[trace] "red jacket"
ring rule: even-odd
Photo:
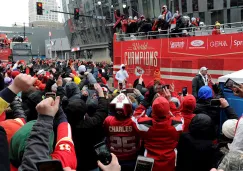
[[[195,115],[196,114],[193,114],[194,109],[195,111],[196,104],[196,100],[194,96],[192,95],[188,95],[187,97],[186,95],[181,105],[181,115],[183,116],[184,120],[184,125],[183,132],[188,132],[189,125],[192,119]]]
[[[136,160],[137,156],[137,153],[140,148],[140,139],[137,131],[133,124],[132,119],[130,118],[121,121],[115,118],[117,117],[113,116],[109,116],[105,119],[104,124],[104,129],[106,134],[107,140],[107,144],[111,152],[115,154],[118,158],[120,160]]]
[[[213,29],[212,34],[213,35],[220,35],[222,33],[217,29]]]
[[[144,117],[137,118],[133,117],[134,124],[139,132],[140,136],[144,140],[145,152],[144,156],[149,157],[154,159],[155,161],[153,168],[153,171],[159,171],[163,170],[168,171],[175,171],[176,153],[176,148],[180,134],[182,130],[183,125],[183,121],[179,122],[171,119],[170,108],[169,102],[163,97],[159,97],[153,102],[152,111],[152,118]]]
[[[125,19],[124,18],[121,22],[122,26],[122,29],[123,33],[127,33],[127,31],[128,21]]]

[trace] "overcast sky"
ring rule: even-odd
[[[12,26],[15,22],[21,24],[21,26],[23,22],[27,23],[29,22],[28,9],[28,4],[29,0],[0,0],[1,3],[0,8],[0,26]],[[59,21],[62,21],[60,15],[59,17]],[[57,1],[60,5],[60,0],[58,0]]]

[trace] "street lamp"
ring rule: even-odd
[[[126,4],[123,4],[123,5],[124,10],[127,6]]]
[[[100,1],[98,1],[97,4],[100,5],[103,3]]]

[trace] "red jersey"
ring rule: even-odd
[[[125,34],[127,31],[128,21],[125,19],[124,18],[121,22],[122,26],[122,30]]]
[[[136,160],[137,156],[137,153],[140,148],[140,139],[136,130],[133,126],[133,122],[131,118],[122,121],[115,119],[117,118],[113,116],[109,116],[105,119],[104,124],[104,129],[106,133],[107,137],[107,144],[111,152],[115,154],[118,158],[120,160]]]
[[[75,149],[72,139],[71,127],[70,127],[69,123],[65,122],[59,124],[57,132],[57,142],[54,151],[51,155],[52,159],[56,159],[61,161],[63,168],[69,167],[73,170],[76,170],[77,166],[77,160],[76,156]]]

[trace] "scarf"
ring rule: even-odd
[[[200,71],[199,72],[199,76],[200,74],[204,82],[205,86],[208,86],[208,76],[207,75],[205,76],[202,75]]]

